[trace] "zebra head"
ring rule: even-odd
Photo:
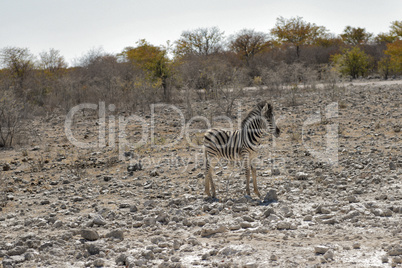
[[[280,133],[280,129],[276,126],[274,114],[272,105],[269,103],[265,103],[261,111],[261,116],[266,119],[267,123],[267,127],[272,134],[276,137],[279,137]]]

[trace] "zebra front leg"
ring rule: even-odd
[[[258,190],[257,185],[256,173],[256,169],[251,163],[251,168],[253,183],[254,192],[260,199],[261,197],[261,195]]]
[[[215,198],[216,196],[215,186],[212,179],[212,170],[211,166],[208,161],[206,161],[206,165],[205,180],[205,194],[207,194],[210,198],[211,196],[210,188],[211,186],[212,193],[212,197]]]
[[[210,188],[209,184],[211,175],[212,175],[210,171],[211,169],[209,165],[208,160],[206,160],[206,164],[205,179],[204,185],[205,187],[205,194],[210,197],[211,196],[209,186]]]

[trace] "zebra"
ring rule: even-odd
[[[221,129],[209,129],[204,135],[204,139],[203,143],[205,163],[205,193],[211,198],[210,187],[212,191],[212,198],[216,198],[215,186],[212,179],[212,173],[213,169],[210,164],[210,160],[214,159],[218,160],[222,158],[234,161],[240,160],[244,163],[246,172],[246,193],[250,195],[249,179],[250,179],[250,166],[253,180],[254,193],[261,199],[261,196],[257,188],[256,173],[255,167],[251,161],[257,156],[257,150],[260,140],[267,129],[277,138],[280,134],[280,130],[276,125],[272,105],[266,101],[258,102],[256,107],[250,111],[242,121],[240,130],[228,131]]]

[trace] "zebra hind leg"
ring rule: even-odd
[[[205,172],[205,180],[204,184],[205,188],[205,194],[210,197],[211,196],[210,189],[210,179],[211,175],[212,175],[210,171],[211,169],[207,157],[205,163],[206,163]]]
[[[214,183],[212,179],[212,174],[213,170],[211,167],[211,165],[208,160],[207,155],[206,158],[206,162],[205,181],[205,192],[210,198],[211,196],[211,190],[212,192],[212,198],[216,198],[216,192]]]

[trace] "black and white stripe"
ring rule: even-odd
[[[257,151],[261,138],[265,134],[267,129],[275,136],[278,137],[280,133],[280,129],[276,126],[273,113],[273,109],[272,105],[264,101],[259,103],[255,108],[251,110],[241,123],[241,129],[232,132],[220,129],[211,129],[206,132],[204,136],[204,149],[206,169],[205,178],[205,193],[211,197],[210,186],[212,191],[212,197],[216,197],[215,188],[212,178],[212,170],[210,162],[211,159],[217,159],[240,160],[244,163],[246,170],[246,191],[249,196],[250,194],[249,184],[250,172],[249,166],[251,169],[253,180],[254,191],[259,197],[260,194],[257,188],[256,175],[255,167],[252,165],[251,160],[257,155]]]

